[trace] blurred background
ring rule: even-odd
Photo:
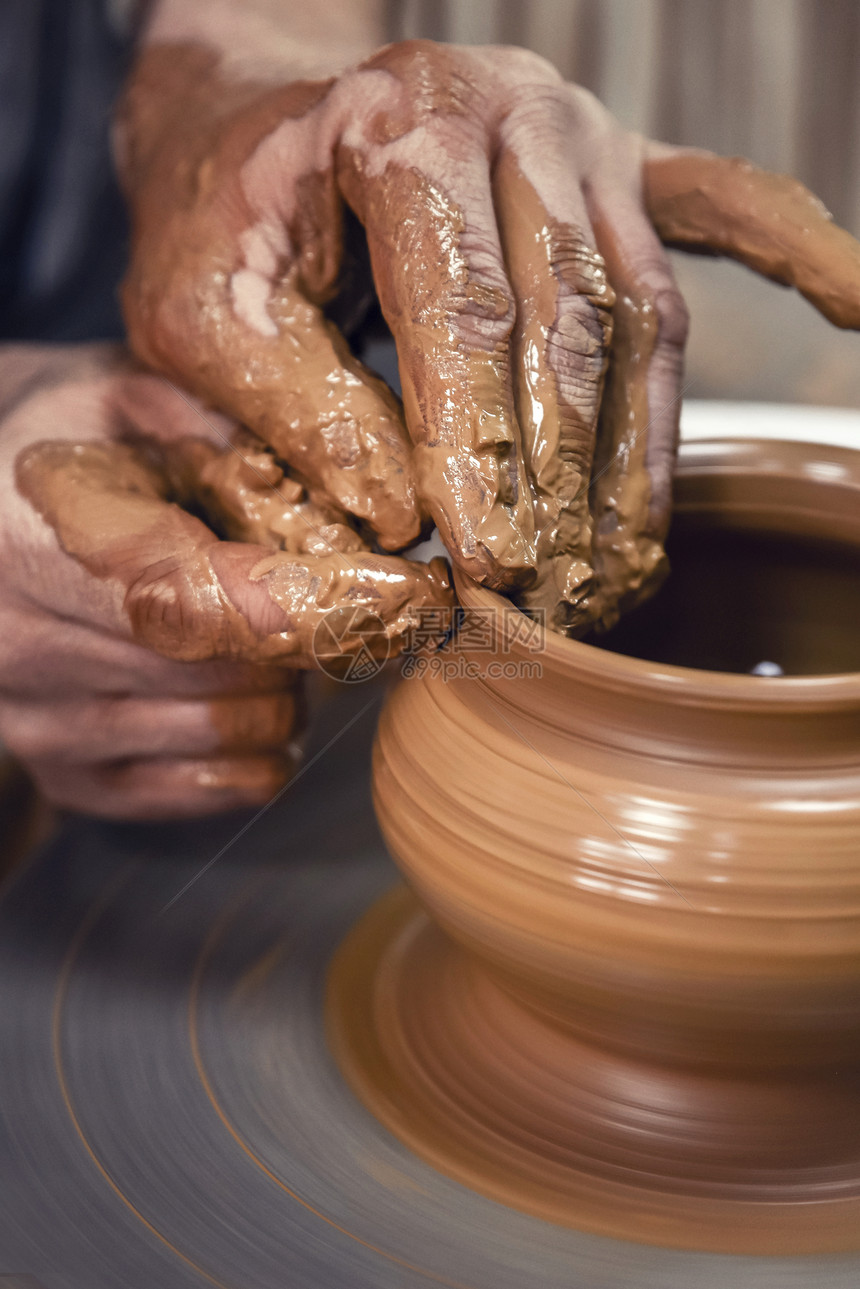
[[[390,0],[393,38],[422,36],[464,43],[509,43],[523,45],[548,58],[567,77],[591,89],[626,126],[655,138],[746,156],[764,167],[797,175],[820,196],[839,222],[860,237],[860,2],[856,0],[519,0]],[[693,318],[688,364],[689,398],[758,399],[860,407],[860,337],[835,331],[798,298],[726,262],[674,254],[673,263]]]

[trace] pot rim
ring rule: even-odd
[[[766,677],[716,671],[653,662],[613,652],[545,630],[540,654],[526,650],[514,636],[516,620],[502,610],[512,608],[511,601],[477,583],[455,566],[454,581],[459,602],[466,608],[495,609],[502,624],[500,636],[510,657],[538,657],[547,668],[597,687],[688,705],[775,712],[779,709],[810,712],[860,708],[860,671],[814,675]],[[680,446],[677,474],[688,477],[698,474],[771,475],[775,459],[783,478],[809,481],[826,486],[830,482],[856,491],[860,516],[860,450],[828,447],[821,444],[744,437],[697,440]],[[830,476],[821,475],[822,463]],[[860,524],[858,520],[858,547],[860,543]]]

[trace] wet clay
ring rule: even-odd
[[[677,150],[649,143],[643,168],[643,200],[660,239],[668,245],[728,255],[774,281],[797,288],[830,322],[843,327],[860,328],[860,246],[852,236],[835,225],[823,205],[798,180],[760,170],[745,160]],[[649,402],[649,376],[661,322],[652,301],[635,289],[618,290],[613,310],[613,328],[605,390],[600,415],[590,500],[594,532],[592,557],[596,592],[568,625],[569,634],[581,634],[583,625],[607,630],[639,603],[656,592],[669,570],[663,547],[666,519],[654,513],[649,462],[649,429],[658,410]],[[622,280],[625,250],[600,218],[595,219],[595,234],[605,261],[608,280],[617,285]]]
[[[686,1248],[786,1255],[860,1248],[860,739],[860,672],[813,674],[848,656],[828,640],[860,592],[821,607],[822,647],[807,642],[803,676],[762,679],[643,661],[547,633],[540,678],[491,679],[483,655],[462,645],[483,679],[404,679],[383,712],[374,757],[374,799],[386,842],[412,889],[393,893],[354,929],[332,965],[327,1006],[330,1041],[344,1074],[363,1101],[397,1136],[443,1171],[498,1200],[550,1220],[618,1237]],[[694,444],[681,451],[676,510],[679,550],[687,532],[715,542],[750,533],[842,550],[852,569],[860,566],[860,463],[855,453],[797,444]],[[459,577],[458,593],[466,608],[498,610],[499,598]],[[523,664],[536,656],[510,638],[498,655]],[[702,586],[700,600],[719,619],[721,603]],[[755,599],[749,605],[751,639],[759,629]]]
[[[653,144],[643,170],[643,193],[649,215],[664,243],[733,257],[766,277],[796,289],[837,327],[860,328],[860,244],[847,232],[834,224],[824,205],[798,181],[788,176],[769,173],[740,158],[723,158],[703,153],[674,151]]]
[[[336,610],[350,617],[354,627],[345,648],[368,648],[386,655],[400,647],[423,605],[451,603],[446,564],[440,559],[424,565],[359,550],[314,549],[314,553],[297,553],[249,543],[219,542],[211,529],[171,500],[166,476],[132,447],[121,443],[79,443],[46,440],[25,450],[16,460],[17,487],[55,532],[61,548],[92,574],[115,587],[117,622],[125,621],[132,638],[175,660],[197,660],[218,657],[313,666],[313,635],[322,618]]]
[[[449,548],[459,553],[459,564],[484,583],[500,588],[533,578],[534,554],[533,498],[523,465],[514,405],[508,339],[512,301],[505,290],[474,281],[461,245],[467,226],[451,198],[414,168],[389,164],[379,177],[368,177],[347,150],[342,149],[345,193],[367,226],[375,281],[383,311],[397,343],[407,422],[417,430],[413,461],[419,491]],[[384,243],[373,232],[378,228],[389,234]],[[489,337],[481,334],[484,321],[489,321]]]
[[[655,593],[668,570],[660,532],[655,532],[651,520],[652,485],[647,463],[652,409],[649,400],[649,377],[660,325],[655,309],[646,296],[632,288],[618,295],[613,311],[613,329],[606,383],[602,400],[590,500],[594,527],[593,552],[596,586],[583,614],[571,624],[571,634],[580,634],[583,626],[595,625],[605,631],[641,599]],[[619,272],[624,252],[608,230],[597,224],[596,229],[611,281]]]
[[[560,630],[574,629],[593,619],[594,570],[592,564],[592,531],[589,491],[597,423],[612,327],[613,290],[609,287],[603,259],[591,249],[581,229],[553,218],[519,167],[512,153],[506,150],[495,169],[494,188],[507,267],[518,302],[517,321],[513,342],[513,360],[516,373],[516,409],[534,498],[538,578],[536,584],[517,597],[526,610],[543,609],[550,627]],[[563,288],[586,301],[596,310],[591,326],[584,318],[576,329],[577,400],[568,396],[554,373],[553,354],[564,340],[561,329],[572,330],[573,318],[562,318],[560,295]]]
[[[330,294],[340,255],[342,219],[333,182],[307,180],[294,225],[275,209],[263,217],[242,183],[242,164],[282,122],[299,119],[327,94],[330,82],[264,90],[257,86],[226,86],[217,78],[215,56],[193,47],[155,47],[141,59],[123,109],[126,182],[134,196],[134,251],[131,271],[124,288],[130,343],[148,364],[178,380],[185,387],[254,429],[311,489],[320,489],[336,506],[367,524],[385,549],[400,549],[417,538],[422,520],[413,485],[407,440],[395,395],[352,355],[340,332],[323,316],[316,294]],[[154,108],[179,78],[185,109],[167,124]],[[304,253],[297,260],[282,227],[298,241],[303,220],[313,222],[315,237],[303,239]]]
[[[768,278],[795,287],[836,326],[860,327],[860,247],[854,238],[834,224],[822,204],[797,180],[763,171],[744,160],[670,149],[649,143],[643,170],[643,200],[658,234],[665,244],[729,255]],[[596,590],[589,602],[586,624],[606,630],[644,599],[656,593],[669,570],[663,547],[665,518],[654,514],[649,465],[649,429],[657,410],[649,402],[649,376],[661,322],[651,301],[637,290],[619,290],[613,310],[613,333],[595,456],[591,498],[594,532],[593,555]],[[610,281],[617,285],[623,276],[624,248],[598,217],[594,228]],[[570,634],[581,634],[582,618],[571,624]]]
[[[131,343],[142,358],[251,428],[293,471],[313,502],[350,516],[386,550],[413,542],[429,513],[461,572],[546,614],[553,628],[572,635],[607,627],[661,584],[675,415],[665,414],[680,399],[680,348],[664,285],[649,296],[648,275],[672,279],[642,215],[643,206],[664,242],[733,256],[776,281],[794,285],[839,326],[860,326],[860,247],[801,185],[745,163],[636,140],[535,55],[513,50],[474,51],[411,41],[387,47],[339,79],[281,86],[226,78],[216,55],[190,45],[151,45],[134,73],[121,118],[120,151],[133,213],[135,254],[124,294]],[[405,408],[357,361],[321,309],[342,287],[344,200],[364,223],[379,300],[397,344]],[[625,237],[613,229],[613,213],[623,209]],[[529,143],[546,148],[534,167]]]
[[[202,508],[209,523],[227,540],[262,545],[301,554],[320,554],[368,550],[357,531],[329,503],[312,501],[300,483],[288,475],[271,450],[249,433],[241,430],[234,437],[230,451],[202,439],[184,438],[173,444],[160,456],[159,464],[168,479],[175,500],[186,506]]]

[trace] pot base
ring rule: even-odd
[[[624,1239],[697,1250],[785,1255],[860,1249],[860,1074],[854,1070],[789,1080],[783,1071],[753,1080],[662,1066],[587,1046],[512,998],[484,966],[435,927],[409,890],[398,888],[373,907],[351,932],[333,960],[329,978],[327,1017],[330,1044],[348,1082],[370,1111],[399,1139],[442,1172],[495,1200],[558,1224]]]

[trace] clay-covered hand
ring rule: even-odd
[[[0,373],[6,398],[0,429],[0,738],[32,771],[43,792],[58,805],[114,817],[157,817],[222,810],[267,799],[285,781],[297,760],[297,668],[315,665],[315,652],[384,656],[398,651],[421,605],[450,602],[443,560],[429,567],[369,552],[353,529],[307,498],[260,444],[254,444],[225,418],[201,417],[199,408],[157,376],[141,373],[116,348],[97,346],[52,349],[15,347],[0,352]]]
[[[257,82],[194,42],[150,44],[133,75],[118,131],[120,159],[134,218],[133,260],[123,296],[132,344],[140,357],[249,426],[292,466],[313,493],[366,526],[385,549],[400,549],[415,537],[428,511],[459,568],[491,587],[519,588],[521,604],[546,608],[562,630],[609,622],[661,568],[678,425],[686,313],[660,239],[735,255],[770,276],[796,283],[838,322],[860,323],[860,258],[857,247],[799,187],[737,162],[657,147],[623,130],[588,92],[564,82],[546,61],[518,49],[449,47],[422,41],[394,44],[334,79],[284,82],[271,62]],[[364,225],[376,291],[397,345],[405,407],[354,359],[322,307],[342,289],[344,212],[348,206]]]

